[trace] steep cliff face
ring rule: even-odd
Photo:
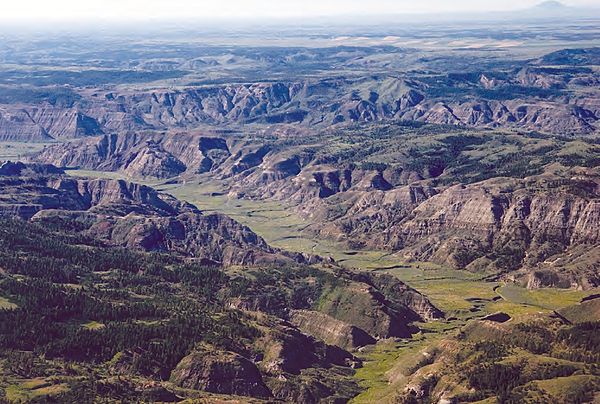
[[[38,141],[51,140],[52,138],[43,127],[33,120],[27,111],[22,109],[17,108],[10,106],[5,107],[0,107],[0,140],[5,141]]]
[[[530,285],[551,284],[588,286],[598,284],[597,265],[592,253],[600,242],[597,229],[600,224],[600,206],[597,201],[599,186],[598,174],[589,172],[569,179],[554,177],[534,177],[523,180],[501,178],[468,185],[459,185],[427,193],[413,187],[405,187],[383,193],[377,192],[369,193],[358,198],[342,216],[327,223],[317,225],[317,232],[323,236],[345,240],[354,245],[399,250],[409,259],[434,262],[455,267],[476,270],[490,269],[504,271],[532,268],[552,270],[558,274],[553,282],[534,282]],[[328,205],[320,204],[321,209],[329,209]],[[579,250],[584,246],[589,250],[585,253]],[[583,269],[586,261],[589,269]]]
[[[520,246],[525,250],[532,247],[541,247],[550,242],[563,248],[581,243],[597,244],[599,240],[596,229],[598,222],[597,183],[590,177],[591,182],[585,181],[576,181],[566,186],[561,186],[561,179],[556,183],[542,179],[529,183],[525,181],[493,180],[467,186],[454,186],[427,200],[412,212],[414,217],[406,220],[400,225],[403,230],[403,235],[395,240],[396,246],[408,245],[420,239],[441,234],[456,232],[484,243],[491,249],[509,248],[512,242],[516,250]],[[549,255],[533,256],[529,253],[528,262],[532,264],[545,260]],[[577,186],[590,186],[591,194],[583,195],[577,193]]]
[[[20,141],[45,141],[55,139],[70,139],[98,135],[103,133],[99,123],[93,118],[81,112],[76,108],[64,108],[47,105],[39,106],[19,106],[7,105],[0,108],[0,140],[7,141],[13,140]]]
[[[299,211],[302,215],[317,221],[324,217],[329,217],[328,221],[315,226],[311,230],[321,237],[344,241],[356,248],[366,247],[364,234],[368,234],[373,246],[379,245],[379,249],[393,237],[393,231],[391,227],[405,219],[419,205],[438,192],[434,187],[427,185],[411,185],[400,187],[387,191],[372,190],[368,191],[356,191],[336,196],[333,201],[314,200],[301,205]],[[342,204],[345,208],[341,213],[329,213],[332,209],[330,203]]]
[[[99,137],[95,137],[71,144],[61,144],[48,147],[41,151],[35,159],[51,162],[55,165],[63,167],[78,167],[109,171],[121,170],[131,176],[145,177],[150,176],[160,178],[167,178],[176,176],[188,169],[182,159],[189,164],[200,158],[193,153],[201,154],[197,147],[192,147],[189,142],[193,139],[177,136],[169,141],[167,146],[163,142],[165,136],[157,135],[129,134],[120,136],[116,135],[106,135]],[[178,145],[178,157],[169,152],[169,145]]]
[[[68,109],[66,110],[59,107],[51,107],[47,107],[33,108],[29,113],[32,120],[38,125],[43,128],[48,135],[55,139],[66,139],[98,135],[103,133],[99,123],[93,118],[81,112],[78,108]]]
[[[183,212],[199,212],[194,206],[179,201],[167,194],[160,194],[149,187],[121,180],[106,180],[102,179],[88,180],[75,179],[61,176],[47,178],[43,177],[34,180],[23,176],[14,183],[15,189],[6,190],[24,203],[31,203],[29,199],[38,200],[41,210],[49,209],[82,210],[100,213],[105,212],[109,214],[115,212],[123,216],[131,213],[145,215],[171,216]],[[45,198],[37,197],[44,194]],[[32,191],[31,195],[27,191]]]
[[[293,82],[258,83],[207,88],[192,88],[176,92],[158,91],[147,93],[126,93],[115,96],[120,109],[105,100],[99,107],[89,109],[88,114],[100,122],[105,122],[105,128],[110,131],[123,131],[122,123],[111,118],[111,111],[119,110],[137,122],[136,129],[148,128],[165,129],[185,126],[192,127],[201,124],[218,124],[247,121],[271,123],[297,122],[308,123],[370,122],[388,119],[406,119],[424,122],[483,127],[511,127],[555,133],[593,133],[597,128],[597,115],[583,106],[577,106],[558,97],[548,97],[542,101],[524,95],[521,99],[489,100],[482,97],[465,97],[460,101],[428,94],[436,91],[427,84],[396,78],[383,78],[310,80]],[[545,73],[536,72],[535,76],[525,73],[501,85],[522,85],[528,88],[555,88],[552,77]]]
[[[126,170],[129,175],[140,177],[170,178],[177,176],[186,170],[186,166],[178,159],[169,153],[159,148],[154,144],[150,143],[147,148],[142,150],[131,160],[126,163]]]
[[[397,113],[400,118],[422,122],[464,126],[518,128],[527,130],[566,134],[579,134],[594,133],[597,129],[597,119],[595,114],[589,110],[575,105],[549,101],[543,102],[538,102],[526,100],[511,100],[501,101],[475,100],[477,101],[451,102],[427,102],[417,109],[411,109]]]
[[[295,123],[326,126],[342,122],[372,122],[398,119],[460,126],[517,128],[556,134],[592,134],[598,131],[598,96],[595,91],[588,91],[583,95],[575,90],[582,87],[594,90],[594,73],[558,74],[531,66],[502,78],[482,75],[479,81],[459,74],[412,78],[389,76],[372,76],[357,78],[300,79],[292,81],[260,82],[191,87],[180,89],[129,90],[119,89],[79,90],[80,100],[68,107],[48,104],[3,105],[0,110],[0,138],[31,140],[75,138],[110,133],[120,134],[148,130],[188,130],[210,125],[249,123],[272,124]]]
[[[369,168],[369,164],[315,164],[329,156],[315,154],[304,160],[301,151],[290,157],[288,152],[273,152],[268,154],[260,166],[234,178],[235,195],[257,198],[272,198],[296,204],[298,212],[313,223],[308,230],[318,236],[344,242],[352,248],[385,249],[401,252],[406,259],[433,262],[476,271],[489,270],[500,272],[523,270],[518,274],[527,282],[525,274],[534,269],[551,270],[559,275],[555,281],[541,284],[572,285],[586,287],[598,284],[597,265],[593,252],[600,243],[597,230],[599,223],[599,177],[597,169],[567,168],[542,163],[533,172],[544,172],[521,179],[517,170],[512,178],[502,176],[469,184],[441,185],[444,181],[454,183],[471,175],[487,175],[477,170],[505,170],[501,163],[484,163],[469,161],[470,150],[457,156],[429,158],[427,154],[440,156],[438,149],[423,152],[424,157],[399,157],[397,165]],[[569,155],[568,163],[584,161],[562,150],[555,156]],[[546,145],[541,159],[552,162]],[[275,171],[281,165],[295,168],[290,171]],[[532,168],[520,165],[519,170]],[[453,160],[462,163],[454,165]]]

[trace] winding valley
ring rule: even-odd
[[[0,28],[0,403],[198,402],[203,403],[594,403],[600,399],[600,29],[598,11],[550,1],[518,11],[442,16],[361,16],[291,22],[207,24],[162,22],[135,28],[117,25],[66,26],[52,31]]]

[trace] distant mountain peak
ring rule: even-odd
[[[555,10],[567,8],[569,6],[567,6],[559,1],[553,0],[548,0],[538,4],[538,5],[534,7],[538,9],[551,10]]]

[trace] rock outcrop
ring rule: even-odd
[[[272,394],[264,383],[261,374],[258,369],[252,362],[236,353],[216,350],[204,350],[194,352],[182,359],[172,373],[170,380],[175,384],[186,389],[200,390],[214,393],[262,398],[270,398]]]
[[[513,271],[522,268],[524,272],[534,269],[543,271],[525,280],[532,287],[548,286],[597,285],[599,281],[595,256],[600,239],[596,230],[599,225],[600,207],[597,201],[600,186],[597,174],[589,172],[569,179],[542,177],[519,180],[504,178],[468,185],[456,185],[440,191],[423,194],[423,198],[403,198],[402,195],[415,195],[406,188],[373,195],[365,195],[352,205],[345,215],[321,226],[319,234],[352,239],[353,243],[373,248],[386,248],[402,252],[405,258],[420,261],[431,261],[446,265],[478,271],[486,268],[502,271]],[[377,203],[383,198],[398,199],[392,203]],[[365,205],[370,198],[373,202]]]
[[[371,338],[379,339],[393,337],[410,337],[418,329],[411,324],[416,321],[425,321],[443,318],[444,314],[429,302],[423,295],[391,276],[337,269],[335,273],[336,277],[344,281],[333,285],[325,285],[318,302],[317,309],[320,313],[337,320],[336,328],[340,328],[347,324],[354,327],[348,330],[354,333],[351,339],[344,342],[346,346],[355,342],[361,344],[367,341],[365,333]],[[311,317],[309,313],[292,315],[292,320],[306,329],[312,328],[320,338],[342,339],[338,333],[330,334],[326,331],[320,329],[319,323],[325,321],[323,317]]]
[[[347,349],[355,349],[362,346],[373,344],[377,341],[363,330],[355,326],[338,320],[325,314],[315,311],[299,310],[291,313],[290,318],[291,322],[304,332],[317,338],[329,344],[338,346]]]
[[[313,79],[301,78],[289,81],[238,83],[180,88],[160,88],[141,90],[116,88],[80,89],[74,102],[62,106],[46,102],[24,104],[18,103],[0,106],[0,139],[25,141],[74,138],[103,134],[120,134],[150,130],[158,131],[188,129],[244,123],[273,124],[295,123],[326,126],[344,122],[373,122],[387,120],[402,120],[483,128],[515,128],[564,135],[588,135],[598,132],[597,93],[594,89],[598,79],[593,69],[563,70],[543,67],[543,58],[526,65],[516,64],[513,72],[494,71],[477,74],[446,73],[433,76],[417,74],[366,76],[360,78],[342,77]],[[210,155],[205,165],[210,165]],[[582,94],[581,88],[589,90]]]
[[[324,370],[336,367],[348,368],[352,365],[361,363],[353,355],[336,346],[328,345],[308,335],[304,334],[287,322],[258,312],[253,312],[253,320],[261,331],[260,336],[243,352],[232,352],[205,345],[201,345],[193,352],[181,360],[170,376],[170,381],[180,387],[209,392],[294,402],[318,403],[324,400],[348,399],[348,391],[342,392],[336,390],[335,386],[342,381],[346,387],[351,387],[355,382],[340,375],[333,375]]]
[[[246,285],[244,295],[233,298],[230,305],[239,309],[266,312],[286,319],[304,332],[330,344],[349,349],[369,344],[378,339],[393,337],[409,337],[418,330],[413,322],[424,322],[443,318],[444,314],[431,303],[425,296],[392,276],[355,270],[349,270],[334,266],[332,271],[307,271],[302,268],[291,268],[282,270],[286,275],[286,280],[282,281],[278,270],[265,271],[260,278],[260,282],[251,282]]]
[[[47,105],[36,106],[6,106],[0,107],[0,141],[46,141],[54,139],[69,139],[102,134],[102,130],[98,122],[93,118],[81,112],[76,108],[64,108]]]

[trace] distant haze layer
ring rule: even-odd
[[[540,0],[504,0],[500,2],[483,2],[479,0],[424,0],[417,2],[410,0],[373,0],[366,3],[361,0],[224,0],[217,2],[213,0],[74,0],[22,0],[3,2],[0,20],[7,22],[36,21],[40,22],[104,20],[125,21],[135,20],[195,18],[200,19],[249,19],[294,18],[325,16],[383,15],[407,13],[473,13],[493,11],[508,11],[535,6]],[[570,0],[562,2],[564,5],[582,7],[600,7],[600,0]]]

